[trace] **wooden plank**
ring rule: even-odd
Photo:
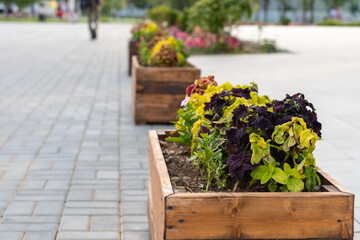
[[[177,111],[180,108],[179,103],[183,100],[184,96],[182,95],[176,95],[172,96],[168,95],[153,95],[146,94],[142,95],[138,95],[136,100],[134,110],[135,108],[135,122],[160,123],[168,123],[171,121],[176,121]]]
[[[137,44],[139,43],[134,41],[129,41],[128,50],[128,74],[131,75],[132,69],[132,56],[138,56],[138,49]]]
[[[176,81],[178,82],[170,81],[166,82],[160,81],[155,81],[141,80],[137,79],[136,90],[137,94],[159,94],[178,95],[182,95],[184,99],[186,92],[186,88],[194,82],[192,81]]]
[[[158,94],[137,94],[136,101],[136,107],[139,108],[160,108],[167,109],[173,112],[175,111],[175,112],[180,108],[180,104],[181,102],[185,97],[185,95],[178,95]]]
[[[137,78],[140,80],[145,81],[153,81],[172,82],[183,82],[185,81],[191,84],[192,83],[197,79],[200,77],[200,69],[199,69],[195,67],[191,64],[189,64],[189,67],[150,67],[140,66],[139,64],[138,74]]]
[[[137,114],[136,113],[136,106],[135,106],[137,94],[136,94],[137,76],[137,71],[139,68],[139,66],[136,55],[135,57],[134,55],[132,58],[132,86],[131,90],[132,94],[132,105],[133,113],[135,121],[136,121]]]
[[[322,187],[325,191],[330,192],[339,192],[339,188],[338,190],[335,186],[331,185],[322,185]]]
[[[151,187],[150,188],[149,199],[151,199],[151,202],[149,202],[149,210],[152,214],[153,221],[150,226],[150,227],[153,232],[152,234],[151,232],[152,240],[163,240],[165,232],[165,198],[170,195],[174,193],[171,184],[169,176],[167,172],[167,168],[165,163],[159,143],[159,139],[155,130],[149,130],[149,160],[150,182]]]
[[[155,240],[156,238],[155,222],[154,215],[153,203],[152,198],[152,194],[151,185],[150,183],[148,186],[148,198],[147,207],[149,230],[150,238],[151,240]],[[151,181],[150,175],[148,180],[151,184]]]
[[[351,192],[340,184],[335,180],[328,174],[325,172],[320,168],[318,168],[318,172],[322,177],[322,184],[326,185],[332,185],[334,186],[342,192],[346,192],[351,194]]]
[[[200,197],[190,196],[193,194],[184,194],[180,197],[176,194],[167,197],[166,206],[166,239],[287,239],[326,238],[342,239],[352,238],[353,234],[353,225],[352,210],[353,202],[351,197],[347,194],[340,196],[337,193],[334,197],[329,193],[324,197],[309,197],[288,197],[284,194],[280,193],[267,193],[273,197],[256,196],[256,194],[250,194],[243,198],[240,193],[235,197],[224,197],[220,194],[216,197],[210,196],[206,194]]]

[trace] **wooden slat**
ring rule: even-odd
[[[353,219],[352,215],[353,209],[353,197],[347,194],[333,196],[327,192],[325,197],[318,196],[321,194],[314,194],[318,197],[308,195],[307,197],[287,197],[287,194],[277,193],[267,193],[273,197],[256,196],[256,194],[244,194],[248,196],[242,197],[240,193],[235,197],[225,197],[220,194],[216,197],[205,194],[199,197],[191,196],[193,194],[183,194],[180,198],[178,194],[167,197],[166,206],[166,239],[281,239],[331,238],[338,239],[351,238],[353,235]]]
[[[179,81],[183,82],[187,82],[191,84],[197,79],[200,77],[200,70],[189,63],[189,67],[150,67],[140,66],[139,64],[138,70],[138,74],[137,78],[142,81],[149,81],[170,82],[175,82]],[[137,57],[136,60],[137,62]]]
[[[322,179],[326,180],[321,184],[328,184],[332,185],[338,189],[342,192],[352,193],[349,190],[344,187],[330,176],[330,175],[325,172],[320,168],[318,168],[318,172],[322,177]]]
[[[149,164],[150,178],[149,199],[151,200],[149,203],[149,210],[152,214],[151,217],[153,220],[149,230],[153,231],[151,234],[153,240],[163,240],[165,232],[165,198],[170,195],[174,193],[171,184],[167,169],[162,153],[159,143],[159,140],[156,131],[150,129],[149,134]]]
[[[154,214],[153,204],[152,197],[152,190],[151,185],[153,184],[149,184],[148,187],[148,199],[147,208],[149,229],[150,239],[152,240],[156,239],[155,221]],[[152,183],[150,175],[148,181],[150,182],[148,183]]]
[[[135,121],[143,122],[160,123],[168,123],[171,121],[176,121],[177,111],[180,108],[179,103],[183,100],[184,96],[182,95],[175,95],[171,96],[162,94],[158,95],[154,94],[143,94],[141,95],[137,95],[137,99],[135,103]]]
[[[129,54],[128,61],[128,73],[129,75],[133,74],[131,73],[132,69],[132,56],[138,56],[138,49],[137,45],[138,43],[134,41],[129,41],[129,45],[128,54]]]
[[[330,192],[339,192],[339,188],[338,190],[335,186],[331,185],[322,185],[322,187],[325,191]]]
[[[137,94],[156,94],[177,95],[182,95],[184,99],[184,97],[186,92],[186,88],[194,82],[184,81],[179,81],[175,82],[171,81],[166,82],[160,81],[153,81],[141,80],[137,79],[137,84],[136,88]]]

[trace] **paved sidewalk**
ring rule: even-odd
[[[0,23],[0,240],[106,239],[149,240],[146,211],[147,183],[147,133],[149,129],[170,128],[165,125],[135,126],[132,117],[130,90],[131,81],[127,74],[127,43],[129,36],[130,25],[104,24],[100,25],[99,40],[91,43],[85,24],[26,24]],[[360,194],[360,162],[358,140],[360,133],[359,83],[360,69],[360,49],[356,48],[360,38],[355,29],[321,28],[319,34],[314,34],[313,28],[279,28],[264,29],[264,34],[277,38],[282,47],[294,50],[293,54],[257,55],[230,55],[196,56],[191,59],[206,74],[214,74],[219,82],[228,82],[245,84],[255,80],[259,85],[261,93],[270,95],[275,98],[281,98],[287,93],[302,91],[317,106],[320,120],[324,125],[324,140],[319,143],[316,156],[320,166],[356,194]],[[360,239],[360,201],[356,197],[355,224],[355,239]],[[253,27],[244,27],[240,32],[244,37],[251,38],[257,35]],[[310,41],[298,41],[310,33],[316,44],[315,48]],[[337,35],[335,43],[325,42]]]
[[[119,99],[120,47],[121,33],[116,30],[117,26],[102,26],[102,41],[92,42],[88,41],[86,25],[32,24],[1,24],[0,43],[0,187],[0,239],[8,240],[31,239],[45,240],[50,239],[120,239],[120,212],[119,203],[120,197],[119,166]]]

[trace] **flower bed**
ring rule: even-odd
[[[257,84],[237,86],[226,83],[218,86],[213,76],[199,78],[186,89],[186,96],[178,113],[178,120],[175,124],[177,130],[173,132],[149,130],[149,167],[150,171],[149,186],[149,228],[152,239],[315,239],[352,239],[353,233],[354,195],[343,187],[317,167],[313,154],[316,142],[321,135],[321,125],[318,121],[314,106],[304,98],[303,94],[288,95],[282,100],[273,100],[268,96],[259,94]]]
[[[230,193],[222,192],[194,193],[177,191],[169,176],[168,170],[160,143],[170,136],[170,132],[150,130],[149,135],[149,165],[150,175],[149,179],[148,200],[149,231],[152,240],[166,239],[353,239],[353,224],[354,196],[319,168],[318,173],[322,183],[322,192],[278,192],[274,193],[264,192],[242,192]]]

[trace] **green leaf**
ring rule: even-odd
[[[290,166],[288,163],[285,163],[283,168],[284,168],[285,173],[290,174],[291,167]]]
[[[270,155],[268,155],[266,156],[262,159],[266,161],[266,163],[273,165],[275,167],[277,163],[275,159]]]
[[[301,132],[303,131],[303,127],[300,125],[295,124],[294,127],[294,133],[295,139],[299,139],[300,137]]]
[[[250,184],[249,182],[249,187],[250,187],[256,183],[258,181],[255,179],[251,179]]]
[[[293,177],[289,177],[287,183],[287,188],[288,188],[290,192],[301,192],[304,188],[304,182],[300,179]]]
[[[196,159],[198,157],[196,155],[192,155],[188,160],[188,161],[192,161]]]
[[[251,172],[251,177],[256,180],[261,180],[263,176],[264,175],[268,172],[268,168],[265,166],[264,165],[260,165]]]
[[[254,82],[250,82],[252,88],[255,88],[253,89],[258,90],[258,85]]]
[[[285,130],[283,126],[279,125],[277,126],[276,126],[274,131],[272,135],[272,139],[278,144],[282,144],[284,143],[286,138],[284,134],[285,134]]]
[[[275,167],[272,165],[270,164],[266,167],[268,167],[268,172],[271,176],[273,174]]]
[[[271,181],[268,186],[269,191],[271,192],[275,192],[277,188],[277,186],[275,182],[273,181]]]
[[[281,186],[280,189],[281,192],[289,192],[289,191],[287,187],[288,186]]]
[[[277,182],[281,184],[287,184],[288,177],[287,176],[285,172],[281,169],[277,167],[274,170],[273,175],[272,173],[272,178]]]
[[[295,139],[294,138],[289,136],[288,141],[288,148],[289,148],[293,147],[296,143]]]
[[[290,175],[298,179],[302,179],[306,177],[305,176],[304,174],[300,174],[299,170],[296,169],[297,166],[294,166],[296,167],[290,170]]]
[[[179,137],[169,137],[164,139],[167,141],[174,142],[176,142],[182,144],[184,143],[184,139]]]
[[[264,174],[261,179],[261,184],[264,184],[268,182],[271,178],[271,173],[268,172]]]
[[[213,156],[214,159],[218,159],[222,157],[222,153],[220,152],[223,150],[220,149],[216,151]]]
[[[213,158],[214,154],[214,153],[211,149],[206,155],[206,159],[211,160]]]
[[[303,168],[305,163],[307,159],[305,158],[304,158],[301,163],[297,166],[297,170],[299,170],[299,171]]]
[[[285,152],[289,152],[290,148],[289,147],[289,139],[288,137],[282,146],[283,151]]]

